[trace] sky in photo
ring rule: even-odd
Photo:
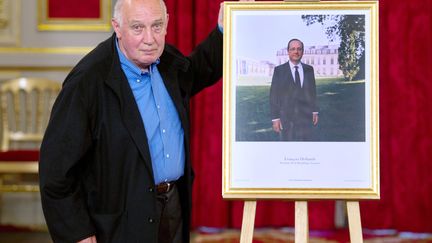
[[[286,47],[289,40],[295,38],[302,40],[305,46],[320,45],[339,45],[339,38],[334,42],[330,41],[325,33],[325,26],[318,23],[308,26],[301,18],[301,13],[297,11],[293,12],[281,11],[249,11],[246,13],[240,13],[233,17],[234,46],[237,56],[255,59],[255,60],[268,61],[276,63],[276,52],[281,49]]]

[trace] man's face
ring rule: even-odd
[[[166,16],[161,4],[160,0],[127,0],[123,5],[121,12],[121,21],[113,20],[112,24],[117,36],[120,48],[127,58],[142,69],[145,69],[160,57],[164,49],[166,32],[168,21],[168,16]]]
[[[303,55],[303,50],[302,43],[299,41],[294,40],[293,42],[292,40],[288,48],[288,54],[289,58],[292,63],[297,64],[299,63]]]

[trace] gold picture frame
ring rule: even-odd
[[[100,18],[95,19],[91,18],[50,18],[48,14],[48,0],[38,0],[38,30],[41,31],[105,31],[107,32],[111,30],[111,17],[112,7],[111,0],[100,0]]]
[[[223,134],[223,180],[222,197],[230,199],[379,199],[379,155],[378,40],[378,1],[324,1],[320,2],[224,2]],[[304,53],[302,62],[314,67],[317,86],[317,98],[323,107],[319,111],[320,122],[313,128],[318,135],[309,141],[280,141],[276,132],[272,131],[272,118],[269,113],[269,94],[274,68],[288,61],[287,46],[288,40],[298,38],[303,40]],[[349,52],[356,57],[356,69],[359,76],[353,78],[341,63],[346,61],[339,59],[345,49],[340,47],[361,40],[361,43]],[[357,29],[347,29],[342,21],[354,21],[362,31]],[[345,29],[352,36],[348,39],[338,31]],[[336,70],[330,64],[337,64]]]

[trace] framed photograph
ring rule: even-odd
[[[38,14],[38,30],[43,31],[111,31],[111,0],[38,0],[38,5],[39,9]]]
[[[224,8],[223,139],[223,197],[239,199],[379,199],[379,149],[378,60],[378,1],[333,1],[311,2],[281,2],[225,2]]]
[[[20,42],[20,6],[21,0],[0,0],[0,46],[18,46]]]

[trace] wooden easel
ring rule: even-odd
[[[295,243],[307,243],[309,239],[308,212],[307,201],[295,201]],[[359,203],[358,201],[346,201],[348,220],[349,225],[350,239],[352,243],[363,243],[362,232],[360,214]],[[253,238],[253,234],[254,224],[256,209],[256,200],[249,201],[245,201],[240,239],[240,243],[251,243]]]
[[[295,201],[295,243],[307,243],[309,239],[308,212],[307,201]],[[360,215],[359,202],[357,201],[346,201],[348,221],[349,227],[350,237],[351,243],[362,243],[363,241],[361,223]],[[244,209],[243,216],[241,233],[240,238],[240,243],[251,243],[253,239],[253,234],[255,217],[256,209],[256,200],[250,200],[244,202]],[[288,2],[318,2],[321,0],[282,0]],[[253,0],[238,0],[241,1],[255,1]]]

